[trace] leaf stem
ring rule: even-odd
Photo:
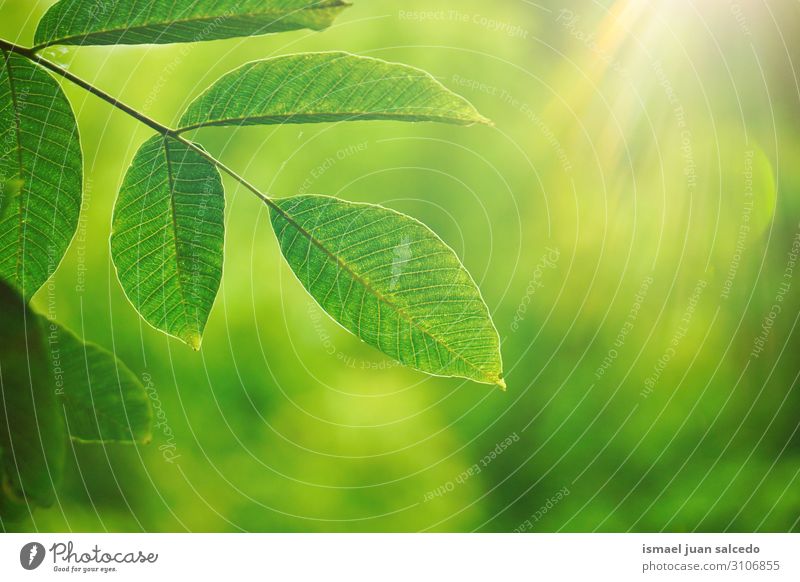
[[[196,152],[235,180],[251,192],[269,207],[280,215],[288,222],[301,231],[313,242],[328,252],[313,236],[310,232],[306,231],[269,196],[265,194],[243,177],[197,144],[185,138],[179,133],[187,129],[175,130],[156,121],[144,114],[123,103],[116,98],[54,63],[36,54],[35,49],[26,48],[0,39],[0,50],[7,50],[20,55],[40,65],[50,71],[66,79],[108,103],[164,136],[178,141]]]
[[[54,63],[36,54],[36,50],[17,45],[0,38],[0,49],[15,53],[32,61],[46,69],[62,77],[108,103],[126,114],[159,133],[180,142],[195,151],[250,191],[270,207],[282,212],[270,197],[266,195],[243,177],[198,145],[184,138],[179,132],[160,123],[122,102],[118,99]]]

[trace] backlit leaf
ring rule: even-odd
[[[342,0],[70,0],[62,0],[50,8],[41,20],[35,34],[35,43],[40,46],[60,44],[65,45],[162,44],[201,41],[267,34],[306,28],[319,31],[331,25],[336,16],[349,5]]]
[[[339,52],[290,55],[249,63],[224,76],[190,105],[179,124],[185,131],[199,127],[264,124],[307,123],[360,120],[438,121],[459,124],[487,122],[469,102],[449,90],[427,73],[410,66]]]
[[[330,197],[305,195],[275,201],[277,208],[272,209],[272,223],[284,256],[304,287],[333,318],[364,341],[404,364],[430,374],[461,377],[504,387],[498,336],[479,290],[452,250],[426,226],[410,217],[376,205],[351,203]]]
[[[0,215],[0,276],[17,288],[27,300],[41,287],[59,264],[76,230],[80,211],[82,182],[82,160],[76,123],[70,106],[58,85],[44,70],[22,57],[0,49],[0,192],[3,196]]]
[[[220,284],[223,261],[224,227],[224,192],[219,173],[214,165],[192,148],[172,137],[155,136],[143,144],[137,153],[123,181],[114,211],[111,242],[111,251],[119,280],[129,299],[145,320],[156,328],[181,339],[195,349],[199,349],[203,331]]]

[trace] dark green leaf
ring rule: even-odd
[[[112,257],[122,286],[133,305],[146,321],[156,328],[181,339],[195,349],[199,349],[203,331],[220,284],[223,261],[224,229],[224,194],[220,176],[215,166],[199,153],[184,143],[171,137],[156,136],[144,143],[137,153],[124,179],[114,211],[111,242]]]
[[[59,366],[54,372],[59,392],[63,399],[68,432],[73,439],[82,442],[149,442],[151,415],[148,397],[144,387],[134,374],[118,359],[111,353],[91,343],[84,343],[69,331],[54,322],[44,322],[48,330],[48,342],[51,348],[58,350]]]
[[[0,533],[4,533],[10,531],[8,527],[9,522],[20,521],[27,515],[30,510],[25,501],[13,493],[11,482],[4,470],[5,465],[2,448],[0,448]]]
[[[15,286],[27,301],[53,272],[61,260],[76,230],[80,211],[82,182],[82,160],[76,123],[70,106],[56,82],[37,65],[20,56],[0,49],[0,190],[5,208],[0,216],[0,276]]]
[[[316,30],[326,29],[348,4],[341,0],[91,0],[62,0],[49,9],[40,22],[35,34],[35,43],[40,46],[60,44],[69,45],[159,44],[201,41],[267,34],[306,28]]]
[[[250,63],[224,76],[191,104],[179,123],[183,131],[205,126],[330,122],[353,120],[434,121],[461,124],[487,122],[468,101],[450,91],[426,72],[406,65],[390,63],[376,59],[338,52],[291,55]]]
[[[3,488],[6,495],[17,503],[25,501],[39,505],[50,505],[55,497],[55,488],[60,480],[63,467],[66,436],[62,411],[57,399],[57,388],[51,365],[59,356],[47,349],[39,319],[28,309],[23,300],[9,285],[0,280],[0,313],[2,317],[0,328],[0,446],[3,452],[2,458]]]
[[[452,250],[426,226],[403,214],[375,205],[350,203],[330,197],[305,195],[275,201],[276,208],[272,208],[272,223],[284,256],[304,287],[333,318],[364,341],[404,364],[433,375],[456,376],[504,387],[498,337],[487,308],[474,282]]]

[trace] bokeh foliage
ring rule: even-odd
[[[425,377],[386,360],[332,323],[309,299],[280,257],[264,206],[229,181],[225,274],[200,355],[142,324],[117,283],[108,253],[111,209],[125,168],[150,131],[96,99],[64,83],[80,126],[87,189],[77,238],[51,284],[40,290],[33,305],[120,356],[148,387],[155,421],[152,444],[134,447],[84,446],[68,455],[67,482],[54,506],[3,528],[31,530],[190,531],[514,530],[528,520],[533,530],[797,530],[800,517],[797,330],[799,281],[786,271],[800,221],[797,61],[800,56],[800,10],[796,3],[568,2],[536,6],[524,1],[443,3],[412,0],[396,4],[359,2],[324,33],[295,32],[279,36],[162,47],[54,49],[46,55],[161,121],[175,124],[183,108],[221,74],[252,59],[309,50],[343,50],[419,66],[471,100],[497,126],[468,128],[386,123],[202,130],[205,145],[264,190],[279,195],[319,193],[390,206],[421,219],[455,249],[481,288],[501,334],[508,393],[456,380]],[[29,46],[37,19],[51,2],[0,0],[0,36]],[[566,486],[570,494],[541,510]]]

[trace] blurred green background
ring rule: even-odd
[[[344,50],[420,66],[472,101],[496,126],[464,128],[426,124],[372,123],[203,130],[196,139],[267,192],[286,196],[306,191],[383,204],[420,218],[454,247],[483,290],[502,338],[508,393],[460,380],[433,378],[398,367],[342,330],[314,305],[279,256],[265,206],[228,180],[226,273],[199,355],[141,322],[116,280],[108,249],[111,210],[124,170],[150,131],[82,90],[64,85],[78,117],[85,160],[86,193],[79,233],[56,275],[54,290],[42,289],[33,304],[44,312],[52,299],[57,319],[90,340],[112,349],[148,384],[158,422],[149,446],[74,446],[58,504],[9,529],[52,531],[783,531],[800,529],[798,341],[800,191],[800,3],[781,1],[536,1],[361,0],[328,30],[174,46],[52,49],[44,55],[162,122],[174,123],[187,103],[219,76],[250,60],[303,51]],[[35,26],[50,1],[0,0],[0,37],[30,46]]]

